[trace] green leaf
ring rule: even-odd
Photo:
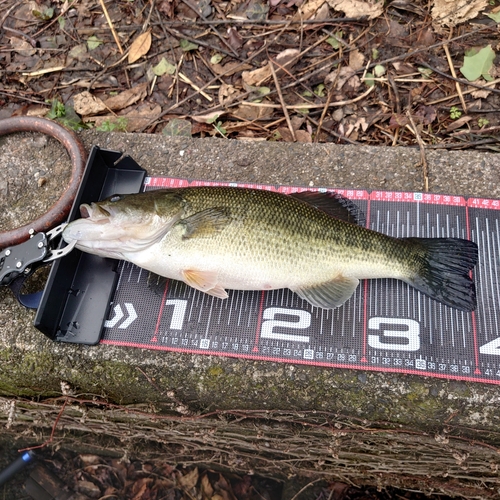
[[[418,67],[417,70],[424,76],[428,78],[429,77],[430,77],[433,72],[431,69],[424,67]]]
[[[314,91],[315,94],[319,97],[324,97],[325,93],[325,85],[323,84],[319,84]]]
[[[222,54],[216,53],[211,57],[210,62],[212,64],[216,64],[220,63],[225,56]]]
[[[373,73],[366,73],[364,80],[364,83],[369,87],[373,87],[375,84],[374,77]]]
[[[51,20],[54,14],[54,9],[52,8],[47,8],[42,11],[34,10],[33,9],[32,13],[34,16],[43,21],[46,21]]]
[[[66,21],[64,17],[60,17],[57,19],[60,29],[62,30],[64,29]]]
[[[90,51],[95,49],[102,44],[102,40],[99,39],[94,35],[87,39],[87,45]]]
[[[120,131],[125,132],[127,131],[127,119],[123,117],[118,117],[113,121],[109,119],[102,122],[101,126],[96,127],[95,130],[106,132]]]
[[[343,33],[342,31],[338,31],[334,34],[335,35],[330,37],[325,41],[329,44],[335,49],[339,49],[341,44],[340,44],[339,40],[343,39],[342,38]]]
[[[259,21],[263,21],[266,19],[269,8],[267,2],[265,3],[255,2],[251,2],[249,6],[245,12],[246,15],[249,20]]]
[[[376,77],[380,77],[384,75],[386,73],[386,69],[385,66],[379,64],[374,67],[374,73]]]
[[[51,103],[51,108],[49,112],[46,114],[47,118],[54,120],[65,116],[66,110],[64,104],[56,98],[48,101],[49,102]]]
[[[155,66],[152,68],[153,72],[156,76],[162,76],[166,73],[170,75],[171,75],[175,74],[176,70],[176,66],[167,61],[165,58],[162,58],[160,62]]]
[[[482,76],[486,79],[490,76],[489,72],[492,66],[493,61],[495,57],[495,52],[492,50],[491,45],[486,46],[473,55],[470,50],[464,57],[464,63],[460,70],[463,75],[470,81],[473,81]]]
[[[186,52],[193,51],[191,50],[196,50],[198,47],[199,46],[185,39],[181,39],[179,43],[182,50]]]
[[[500,11],[496,13],[491,13],[487,14],[487,17],[491,18],[493,20],[498,23],[500,23]]]

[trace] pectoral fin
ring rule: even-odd
[[[355,278],[351,278],[340,275],[333,280],[313,286],[293,290],[302,298],[314,306],[326,309],[332,309],[341,305],[349,299],[359,284],[359,280]]]
[[[185,283],[194,288],[213,296],[223,299],[227,298],[228,295],[224,288],[218,284],[218,275],[216,272],[195,270],[184,270],[182,273],[183,279]]]
[[[205,237],[210,236],[226,227],[231,221],[229,210],[225,208],[218,208],[216,207],[204,210],[184,219],[178,222],[184,227],[183,239],[198,237]]]

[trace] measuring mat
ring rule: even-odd
[[[159,277],[126,262],[120,262],[118,283],[101,343],[180,352],[227,356],[333,367],[408,373],[452,379],[469,380],[500,384],[500,336],[499,325],[500,303],[499,269],[500,237],[500,201],[423,193],[352,190],[335,190],[356,203],[365,214],[368,228],[397,237],[453,237],[471,239],[479,245],[479,262],[474,271],[478,303],[476,311],[469,313],[458,311],[430,299],[403,282],[389,279],[364,280],[348,302],[335,310],[324,310],[312,306],[289,290],[259,291],[229,291],[229,299],[223,300],[207,295],[179,282]],[[285,193],[314,190],[309,188],[202,182],[168,178],[146,178],[145,190],[205,185],[226,185],[275,190]]]

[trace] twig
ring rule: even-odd
[[[343,141],[353,145],[362,145],[360,142],[353,140],[334,131],[325,127],[308,115],[305,115],[306,120],[310,122],[318,128],[318,130],[317,134],[319,135],[319,130],[322,130],[332,136]]]
[[[64,5],[59,15],[55,17],[52,21],[43,26],[40,30],[33,35],[33,38],[35,38],[39,36],[39,35],[50,27],[57,22],[61,17],[65,15],[67,11],[71,8],[74,8],[76,4],[76,0],[75,1],[74,3],[68,2],[62,5]],[[24,2],[19,2],[22,3]]]
[[[185,75],[179,71],[178,75],[180,79],[186,83],[188,83],[191,87],[197,91],[204,97],[209,101],[212,102],[213,100],[211,96],[210,96],[201,89]]]
[[[281,90],[277,76],[274,68],[272,59],[269,57],[269,66],[275,85],[281,105],[287,124],[292,136],[293,141],[296,142],[297,140],[294,128],[293,127],[289,115],[283,96]]]
[[[10,7],[7,10],[0,20],[0,29],[2,28],[5,21],[9,16],[11,12],[15,9],[21,4],[23,3],[23,0],[20,0],[20,1],[14,4]]]
[[[231,50],[233,57],[235,56],[238,57],[238,53],[236,51],[221,35],[218,31],[213,25],[209,25],[210,30],[214,33],[225,46]],[[191,0],[181,0],[186,5],[192,10],[202,19],[206,19],[196,5],[191,2]]]
[[[314,142],[319,142],[319,133],[322,128],[323,130],[323,122],[331,102],[331,100],[333,96],[333,86],[329,88],[326,101],[319,120],[317,123],[317,129],[315,138]]]
[[[66,406],[69,400],[69,397],[66,397],[53,425],[49,439],[40,445],[35,446],[22,449],[18,450],[18,452],[31,451],[31,450],[43,448],[48,445],[52,442],[55,434],[55,431],[59,421],[63,414]]]
[[[452,133],[450,136],[454,136],[454,137],[462,135],[475,134],[487,134],[491,132],[496,131],[500,129],[500,126],[494,126],[490,127],[481,129],[477,129],[463,130]]]
[[[412,116],[409,110],[406,113],[410,121],[419,146],[423,173],[424,189],[425,192],[428,192],[429,188],[428,171],[428,166],[425,154],[425,145],[422,140],[414,121]]]
[[[323,480],[323,478],[319,478],[309,483],[299,490],[291,499],[292,500],[297,500],[301,494],[302,493],[308,488],[318,482]]]
[[[447,101],[448,100],[453,99],[459,95],[457,94],[452,94],[452,95],[441,98],[427,103],[428,105],[432,105]],[[500,83],[500,79],[497,79],[490,82],[487,82],[484,86],[484,90],[493,90],[488,88],[489,87]],[[466,95],[476,91],[475,89],[471,89],[462,92],[463,95]],[[487,110],[479,110],[483,113],[488,112],[497,112],[497,109],[489,111]],[[469,110],[469,113],[478,112],[478,110],[472,109]]]
[[[148,128],[164,116],[171,112],[200,93],[198,91],[193,94],[191,94],[180,101],[177,102],[162,112],[160,116],[149,122],[143,128],[139,130],[139,132],[143,131]],[[232,70],[228,69],[217,77],[213,78],[199,90],[203,90],[214,84],[218,79],[224,76]],[[251,61],[258,55],[266,50],[267,50],[267,44],[265,43],[260,49],[256,51],[249,57],[242,62],[246,63]],[[274,39],[273,42],[277,40],[282,32],[286,30],[286,25]],[[216,106],[215,110],[220,108],[222,106]],[[248,95],[252,92],[250,91],[244,95]],[[206,110],[207,113],[212,110]]]
[[[119,40],[119,39],[115,30],[113,24],[106,7],[104,1],[105,0],[99,0],[104,14],[109,27],[110,27],[114,40],[117,45],[121,55],[122,54],[125,53],[124,52]]]
[[[424,62],[418,60],[418,64],[425,67],[442,76],[468,86],[483,90],[487,90],[496,93],[500,93],[500,89],[489,88],[488,85],[491,85],[496,82],[500,81],[498,79],[493,82],[489,82],[483,85],[476,84],[462,79],[456,78],[431,66]],[[467,91],[462,94],[470,93],[470,91]]]
[[[373,86],[366,91],[362,94],[350,100],[330,102],[329,107],[334,106],[341,106],[348,105],[363,99],[373,91],[375,87]],[[281,108],[282,106],[277,104],[265,103],[260,103],[252,102],[243,101],[236,103],[232,103],[231,106],[238,104],[244,104],[249,106],[260,107],[277,108]],[[287,109],[303,109],[324,108],[325,104],[315,104],[303,103],[305,104],[287,105],[286,106]]]
[[[462,104],[463,111],[467,113],[467,109],[466,105],[459,82],[458,81],[457,77],[450,54],[449,50],[448,45],[444,45],[443,48],[445,52],[448,63],[452,76],[456,79],[455,82],[456,90]]]

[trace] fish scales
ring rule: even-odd
[[[330,308],[339,306],[351,296],[362,278],[391,278],[402,279],[424,293],[448,305],[468,312],[475,307],[475,288],[469,274],[477,261],[477,245],[467,240],[448,238],[427,239],[415,238],[394,238],[349,222],[352,210],[346,200],[335,194],[306,193],[287,195],[271,191],[240,188],[206,186],[153,191],[134,195],[114,196],[106,201],[81,206],[83,218],[68,225],[63,234],[65,241],[77,240],[76,248],[106,257],[122,258],[163,276],[184,281],[191,286],[220,298],[227,297],[226,288],[243,290],[289,288],[317,307]]]
[[[314,282],[352,267],[358,268],[368,261],[377,265],[371,271],[375,277],[380,273],[386,277],[388,270],[381,270],[380,266],[389,267],[393,271],[395,260],[399,255],[399,265],[404,268],[410,250],[398,240],[390,239],[380,233],[371,233],[369,239],[363,228],[352,224],[346,224],[303,202],[271,191],[201,187],[188,189],[182,194],[186,202],[186,217],[214,207],[230,207],[230,223],[216,234],[209,235],[203,243],[203,249],[209,256],[214,252],[224,250],[238,259],[240,264],[250,266],[260,263],[269,272],[295,272],[299,278]],[[187,248],[194,250],[201,249],[195,238],[188,242],[172,237],[172,245],[182,251]],[[355,276],[357,270],[353,269],[349,272]]]

